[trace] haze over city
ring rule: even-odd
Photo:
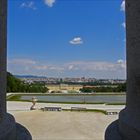
[[[112,1],[105,0],[101,2],[95,0],[91,1],[75,0],[76,1],[42,0],[38,1],[34,0],[9,1],[8,32],[8,71],[16,75],[36,75],[52,77],[85,77],[106,78],[110,79],[121,78],[121,79],[125,78],[126,63],[125,56],[125,34],[124,1],[122,4],[122,0],[118,0]]]

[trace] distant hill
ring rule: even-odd
[[[28,75],[14,75],[14,77],[19,78],[47,78],[44,76],[40,76]]]

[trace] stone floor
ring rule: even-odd
[[[31,132],[33,139],[34,140],[103,140],[104,138],[104,134],[105,130],[109,123],[110,123],[118,117],[117,115],[105,115],[101,113],[87,112],[67,112],[69,111],[61,112],[51,112],[33,111],[10,111],[10,113],[14,115],[17,122],[21,123],[24,126]]]

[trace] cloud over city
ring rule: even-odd
[[[45,75],[54,76],[54,77],[59,75],[60,77],[67,76],[73,76],[71,77],[78,76],[95,76],[96,78],[100,77],[100,78],[104,76],[105,77],[113,77],[115,74],[116,78],[120,78],[125,77],[126,65],[126,61],[120,59],[115,62],[97,61],[77,61],[61,63],[60,64],[56,63],[49,63],[45,62],[45,63],[28,59],[13,59],[8,61],[8,70],[14,74],[22,74]],[[100,76],[99,74],[100,72]]]
[[[81,37],[76,37],[72,39],[69,43],[75,45],[83,44],[83,41]]]
[[[125,61],[124,61],[120,59],[121,60],[117,60],[117,62],[113,62],[99,61],[77,61],[69,63],[67,63],[69,71],[70,70],[75,70],[88,71],[86,72],[91,71],[120,71],[126,68],[126,66]]]
[[[53,7],[53,6],[56,1],[57,0],[44,0],[44,2],[47,6],[52,7]]]

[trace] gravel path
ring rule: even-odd
[[[97,109],[109,111],[114,111],[118,112],[124,108],[126,106],[122,105],[112,105],[96,104],[64,104],[48,103],[36,103],[36,108],[41,109],[39,108],[48,107],[61,107],[63,109],[71,109],[71,107],[80,107],[90,109]],[[31,102],[22,102],[8,101],[7,104],[7,110],[10,111],[29,111],[32,104]]]
[[[106,128],[112,121],[117,119],[118,115],[105,115],[101,113],[87,112],[71,112],[67,111],[57,112],[46,111],[48,112],[39,111],[35,110],[37,111],[10,111],[10,113],[14,115],[17,122],[18,122],[25,126],[30,132],[33,138],[33,140],[104,140],[104,133]]]
[[[101,113],[89,112],[80,112],[60,111],[62,112],[47,111],[43,112],[38,110],[32,111],[29,110],[32,104],[31,102],[22,102],[8,101],[7,104],[7,108],[8,112],[14,115],[17,122],[18,122],[24,126],[30,131],[33,138],[33,140],[104,140],[104,135],[106,127],[113,121],[117,119],[119,115],[105,115]],[[41,103],[37,103],[36,106],[38,109],[42,107],[49,106],[61,107],[65,109],[69,109],[72,107],[85,107],[89,109],[99,109],[111,111],[120,111],[120,110],[125,107],[121,105],[114,106],[110,105],[105,105],[101,104],[97,105],[83,104],[61,104]]]

